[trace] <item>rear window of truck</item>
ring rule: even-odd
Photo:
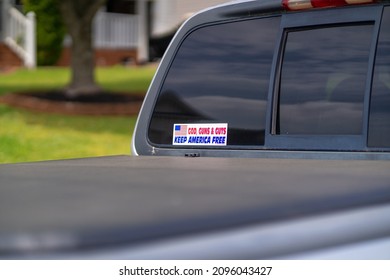
[[[390,147],[390,29],[390,8],[384,7],[382,18],[382,7],[369,7],[345,8],[342,12],[337,9],[310,12],[310,20],[298,13],[203,25],[187,34],[178,45],[175,56],[171,61],[160,88],[148,129],[148,141],[157,146],[201,148],[224,146],[233,149],[334,150],[385,150]]]

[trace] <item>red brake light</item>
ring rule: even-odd
[[[335,7],[350,5],[359,4],[364,4],[373,3],[376,1],[374,0],[282,0],[282,4],[285,9],[288,10],[301,10],[314,8]]]

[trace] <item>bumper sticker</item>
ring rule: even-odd
[[[227,141],[228,123],[202,123],[200,124],[174,124],[173,129],[173,137],[172,144],[175,145],[200,146],[227,146]]]

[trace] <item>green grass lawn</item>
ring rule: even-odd
[[[130,143],[135,123],[137,117],[69,116],[52,114],[34,113],[0,104],[0,163],[7,163],[48,160],[122,154],[130,154]],[[69,80],[69,71],[65,68],[40,68],[36,70],[19,70],[12,73],[0,74],[0,95],[9,92],[58,88],[65,86]],[[111,90],[126,92],[146,92],[156,67],[146,67],[132,68],[118,67],[97,69],[97,80],[102,87]]]
[[[70,81],[70,72],[68,68],[54,67],[42,67],[35,70],[22,69],[8,73],[0,73],[0,95],[10,92],[14,92],[30,90],[53,89],[64,87]],[[145,92],[147,89],[156,69],[156,65],[148,65],[150,66],[136,67],[125,67],[119,66],[103,68],[98,68],[96,71],[96,77],[97,81],[104,89],[123,92]]]

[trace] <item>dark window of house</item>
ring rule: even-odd
[[[375,65],[375,69],[371,97],[370,112],[368,145],[372,147],[390,147],[390,27],[390,7],[386,7],[384,12],[382,21]]]
[[[267,98],[272,60],[280,21],[280,17],[272,17],[253,20],[234,22],[204,27],[196,30],[189,35],[182,44],[169,71],[156,104],[149,129],[149,138],[151,142],[158,144],[172,144],[173,125],[179,123],[228,123],[228,140],[227,145],[264,145],[264,139]]]
[[[278,111],[274,133],[284,135],[361,135],[363,126],[363,105],[370,47],[372,39],[373,25],[368,23],[352,26],[330,26],[321,28],[297,30],[290,30],[287,34],[280,81]]]
[[[136,6],[136,1],[130,0],[108,0],[106,6],[106,11],[108,12],[115,13],[130,14],[134,14],[136,13],[135,4]]]

